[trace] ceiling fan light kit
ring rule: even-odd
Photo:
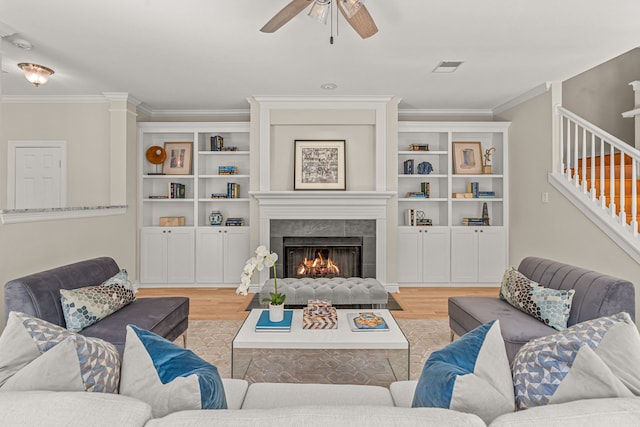
[[[315,0],[308,14],[308,16],[322,24],[326,24],[331,10],[331,0]]]
[[[54,74],[53,70],[47,67],[41,65],[30,63],[19,63],[18,66],[24,73],[26,79],[37,87],[43,84],[47,83],[50,76]]]

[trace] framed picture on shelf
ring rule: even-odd
[[[193,144],[192,142],[165,142],[164,148],[166,153],[166,158],[163,165],[163,173],[167,175],[189,175],[191,171],[192,150]]]
[[[345,140],[295,140],[294,175],[294,190],[346,190],[345,147]]]
[[[454,174],[482,174],[483,167],[482,160],[481,142],[453,142],[453,152]]]

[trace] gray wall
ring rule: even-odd
[[[4,283],[11,279],[64,264],[99,256],[111,256],[135,278],[137,277],[136,198],[137,191],[136,168],[136,123],[132,118],[122,131],[127,134],[126,161],[118,171],[127,177],[126,200],[129,207],[126,214],[91,218],[45,221],[0,225],[0,329],[4,328]],[[109,203],[110,198],[108,149],[110,127],[109,104],[0,104],[0,163],[6,165],[7,141],[15,139],[24,140],[50,139],[67,141],[69,194],[70,206],[89,206]],[[7,183],[6,166],[2,166],[0,176],[0,208],[5,208]]]
[[[630,118],[623,118],[621,114],[635,108],[633,88],[629,85],[632,81],[640,80],[640,48],[636,48],[607,62],[593,68],[563,82],[562,89],[562,102],[563,106],[629,144],[634,146],[634,120]]]
[[[636,283],[636,306],[640,308],[640,266],[632,259],[548,182],[548,173],[551,169],[552,103],[552,92],[547,92],[500,114],[496,119],[512,122],[509,131],[510,223],[509,248],[509,263],[517,266],[523,257],[531,255],[549,258],[624,278]],[[549,192],[549,203],[542,203],[542,192]]]

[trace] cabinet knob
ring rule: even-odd
[[[171,230],[166,231],[169,233],[171,233]]]
[[[164,233],[166,233],[166,230],[161,231]]]

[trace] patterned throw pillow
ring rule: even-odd
[[[153,417],[158,418],[177,411],[192,409],[227,409],[226,395],[223,384],[216,367],[200,358],[191,351],[181,347],[149,331],[128,324],[121,372],[120,393],[147,402],[152,408]]]
[[[640,394],[640,335],[636,326],[626,312],[615,315],[583,322],[551,335],[532,340],[520,349],[513,362],[513,377],[516,402],[519,409],[584,399],[618,397],[629,397]]]
[[[10,312],[6,326],[0,337],[0,391],[48,390],[53,391],[81,391],[117,393],[120,375],[120,357],[118,351],[112,344],[97,338],[85,337],[43,320],[17,312]]]
[[[442,349],[431,354],[426,362],[416,387],[412,407],[436,407],[476,414],[488,424],[499,415],[515,411],[512,376],[498,319],[474,329]]]
[[[70,290],[60,289],[62,307],[67,329],[74,332],[78,332],[113,313],[135,300],[135,290],[128,278],[128,272],[124,269],[100,285]]]
[[[529,279],[513,267],[509,267],[505,272],[502,280],[500,292],[500,298],[506,301],[513,306],[539,320],[552,328],[559,330],[565,329],[570,315],[572,300],[575,290],[564,291],[546,288]]]

